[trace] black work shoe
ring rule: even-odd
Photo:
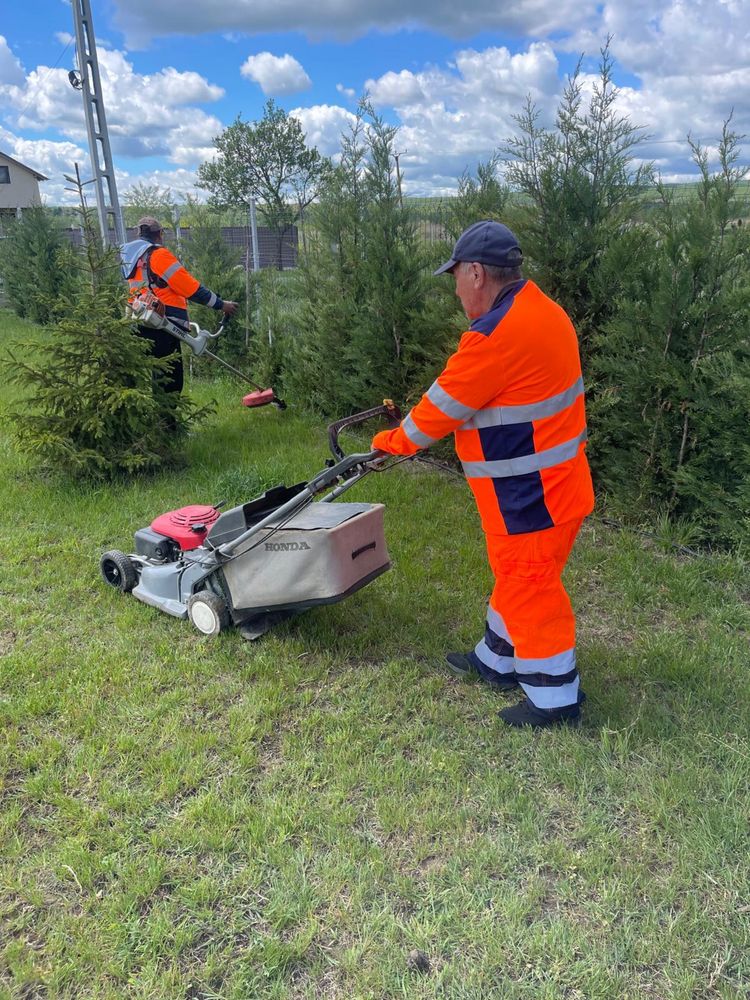
[[[517,676],[515,672],[504,675],[498,673],[485,666],[476,655],[473,650],[468,653],[453,652],[446,655],[446,660],[450,671],[457,676],[468,678],[473,677],[484,681],[496,689],[501,691],[512,690],[518,686]]]
[[[584,692],[579,692],[579,699],[577,704],[553,710],[545,710],[536,708],[527,699],[515,705],[501,710],[498,715],[506,724],[518,728],[522,727],[547,728],[558,725],[577,725],[580,720],[580,707],[586,699]]]

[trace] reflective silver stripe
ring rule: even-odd
[[[430,436],[421,431],[416,424],[410,412],[402,422],[402,429],[411,442],[418,447],[427,447],[434,443],[437,439]]]
[[[577,674],[569,683],[556,686],[543,686],[524,684],[523,674],[538,673],[546,674],[552,677],[564,675],[576,669],[576,652],[574,647],[552,656],[543,658],[527,658],[515,657],[515,667],[519,683],[530,702],[536,707],[542,709],[554,709],[571,706],[577,704],[580,680]]]
[[[514,656],[503,656],[493,652],[487,645],[485,640],[481,640],[476,646],[474,650],[475,654],[484,665],[499,674],[508,674],[513,673]]]
[[[573,682],[559,686],[540,687],[524,684],[519,676],[519,684],[530,702],[536,707],[542,709],[554,709],[575,706],[578,702],[580,681],[577,675]]]
[[[206,304],[208,308],[213,308],[217,301],[218,297],[215,293],[211,292],[209,300]]]
[[[575,457],[581,443],[587,440],[587,431],[585,428],[578,436],[551,448],[532,454],[511,459],[480,462],[462,462],[464,474],[467,478],[504,478],[516,475],[523,475],[554,466]]]
[[[484,638],[476,646],[474,652],[484,665],[500,674],[508,674],[513,672],[514,656],[499,654],[493,651],[487,644]],[[504,639],[512,648],[512,643],[505,623],[501,615],[492,606],[488,604],[486,620],[489,627],[494,633]]]
[[[426,393],[427,398],[437,407],[448,416],[454,419],[465,420],[476,412],[474,408],[462,404],[451,396],[435,381]]]
[[[486,620],[492,631],[496,634],[507,641],[511,645],[513,645],[503,618],[491,605],[488,605]]]
[[[465,423],[462,429],[476,429],[532,421],[555,415],[572,405],[575,401],[584,392],[583,377],[579,378],[573,385],[561,393],[536,403],[493,407],[485,408],[476,412],[474,416]]]
[[[168,281],[169,278],[178,270],[184,266],[178,261],[171,265],[165,270],[161,276],[162,280]]]
[[[543,658],[522,658],[516,657],[517,664],[516,669],[522,681],[523,674],[534,673],[541,673],[553,676],[559,676],[568,673],[576,668],[576,654],[575,647],[552,656]]]

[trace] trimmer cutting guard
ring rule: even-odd
[[[272,388],[262,390],[254,391],[244,396],[242,400],[242,404],[247,407],[258,407],[267,405],[276,402],[275,392]]]

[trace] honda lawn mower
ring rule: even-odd
[[[187,345],[195,357],[208,356],[250,385],[254,390],[243,397],[242,404],[247,407],[256,407],[272,404],[280,409],[286,409],[286,403],[276,395],[272,388],[263,388],[252,380],[248,375],[236,368],[208,349],[208,344],[217,340],[223,333],[227,318],[223,317],[216,333],[201,329],[197,323],[190,322],[191,334],[170,320],[163,314],[163,306],[151,292],[145,292],[130,301],[128,305],[128,313],[138,324],[155,329],[162,329],[179,341]]]
[[[333,502],[386,459],[382,452],[345,455],[338,444],[339,431],[383,414],[394,424],[400,420],[399,410],[388,400],[383,405],[337,421],[328,427],[329,444],[334,458],[307,483],[274,487],[258,497],[226,511],[219,511],[224,504],[188,506],[163,514],[135,533],[135,554],[109,550],[101,557],[100,568],[106,583],[177,618],[189,618],[198,631],[212,637],[233,623],[245,638],[257,638],[279,620],[315,606],[342,601],[390,568],[383,528],[383,504]],[[315,503],[312,498],[328,490],[327,495]]]

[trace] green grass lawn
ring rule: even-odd
[[[749,863],[750,583],[747,564],[730,556],[681,557],[591,519],[566,574],[579,619],[579,663],[588,700],[581,728],[537,733],[504,729],[495,712],[512,699],[452,678],[441,665],[446,650],[468,648],[481,633],[491,580],[473,502],[464,483],[413,463],[365,480],[346,499],[384,502],[393,569],[346,602],[306,613],[253,645],[233,631],[205,640],[192,627],[109,589],[99,578],[98,555],[110,547],[130,549],[133,531],[166,510],[191,502],[238,501],[275,482],[308,479],[326,459],[325,428],[298,410],[242,410],[242,389],[227,383],[194,385],[198,399],[218,398],[217,412],[188,439],[183,468],[106,487],[72,486],[41,476],[15,451],[6,419],[0,426],[2,529],[0,556],[0,998],[202,1000],[409,998],[568,1000],[735,998],[750,996],[750,868]],[[1,344],[34,330],[1,313]],[[422,971],[407,959],[414,948],[428,956]]]

